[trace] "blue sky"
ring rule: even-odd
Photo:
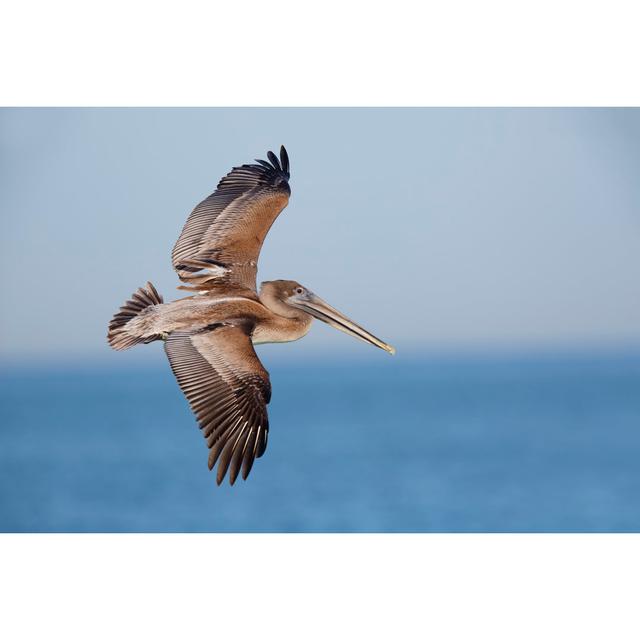
[[[292,199],[270,232],[261,255],[259,279],[295,278],[406,354],[419,350],[514,350],[640,347],[640,109],[346,109],[0,109],[0,183],[2,294],[0,356],[30,358],[111,358],[104,339],[109,318],[136,287],[151,279],[167,300],[181,295],[170,262],[170,251],[189,212],[232,166],[250,161],[285,143],[291,158]],[[323,326],[315,326],[303,345],[274,348],[353,353],[371,348]]]

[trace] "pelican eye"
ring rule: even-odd
[[[299,287],[295,289],[295,293],[300,295],[300,294],[304,293],[304,289],[301,287]]]

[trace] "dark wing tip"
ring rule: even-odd
[[[273,166],[277,171],[282,171],[282,166],[281,168],[280,163],[277,157],[272,151],[268,151],[267,156],[269,160]]]
[[[255,159],[259,164],[269,169],[274,169],[279,173],[285,174],[288,180],[290,176],[289,170],[290,164],[288,154],[285,147],[281,144],[280,151],[280,159],[271,151],[267,151],[267,157],[270,163],[270,164],[263,160]]]
[[[289,178],[289,170],[290,166],[288,154],[284,145],[281,145],[280,151],[280,155],[282,170]]]
[[[264,185],[290,193],[290,187],[288,183],[290,177],[289,170],[289,159],[285,149],[282,146],[280,152],[281,162],[271,150],[267,152],[268,161],[260,159],[255,159],[255,164],[246,164],[236,167],[228,174],[222,178],[218,184],[217,189],[232,192],[242,193],[251,188]]]

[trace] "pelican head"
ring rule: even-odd
[[[266,306],[275,312],[286,317],[297,317],[301,311],[330,325],[352,336],[382,349],[393,355],[396,351],[394,347],[382,341],[337,310],[307,288],[295,281],[289,280],[276,280],[261,283],[260,299]]]

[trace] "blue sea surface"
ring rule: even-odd
[[[216,487],[214,474],[208,471],[206,444],[166,363],[141,366],[125,359],[119,368],[94,366],[3,369],[0,378],[0,530],[6,532],[541,532],[640,531],[640,355],[603,355],[389,358],[384,355],[364,361],[305,359],[294,363],[265,360],[273,385],[269,446],[245,482]]]

